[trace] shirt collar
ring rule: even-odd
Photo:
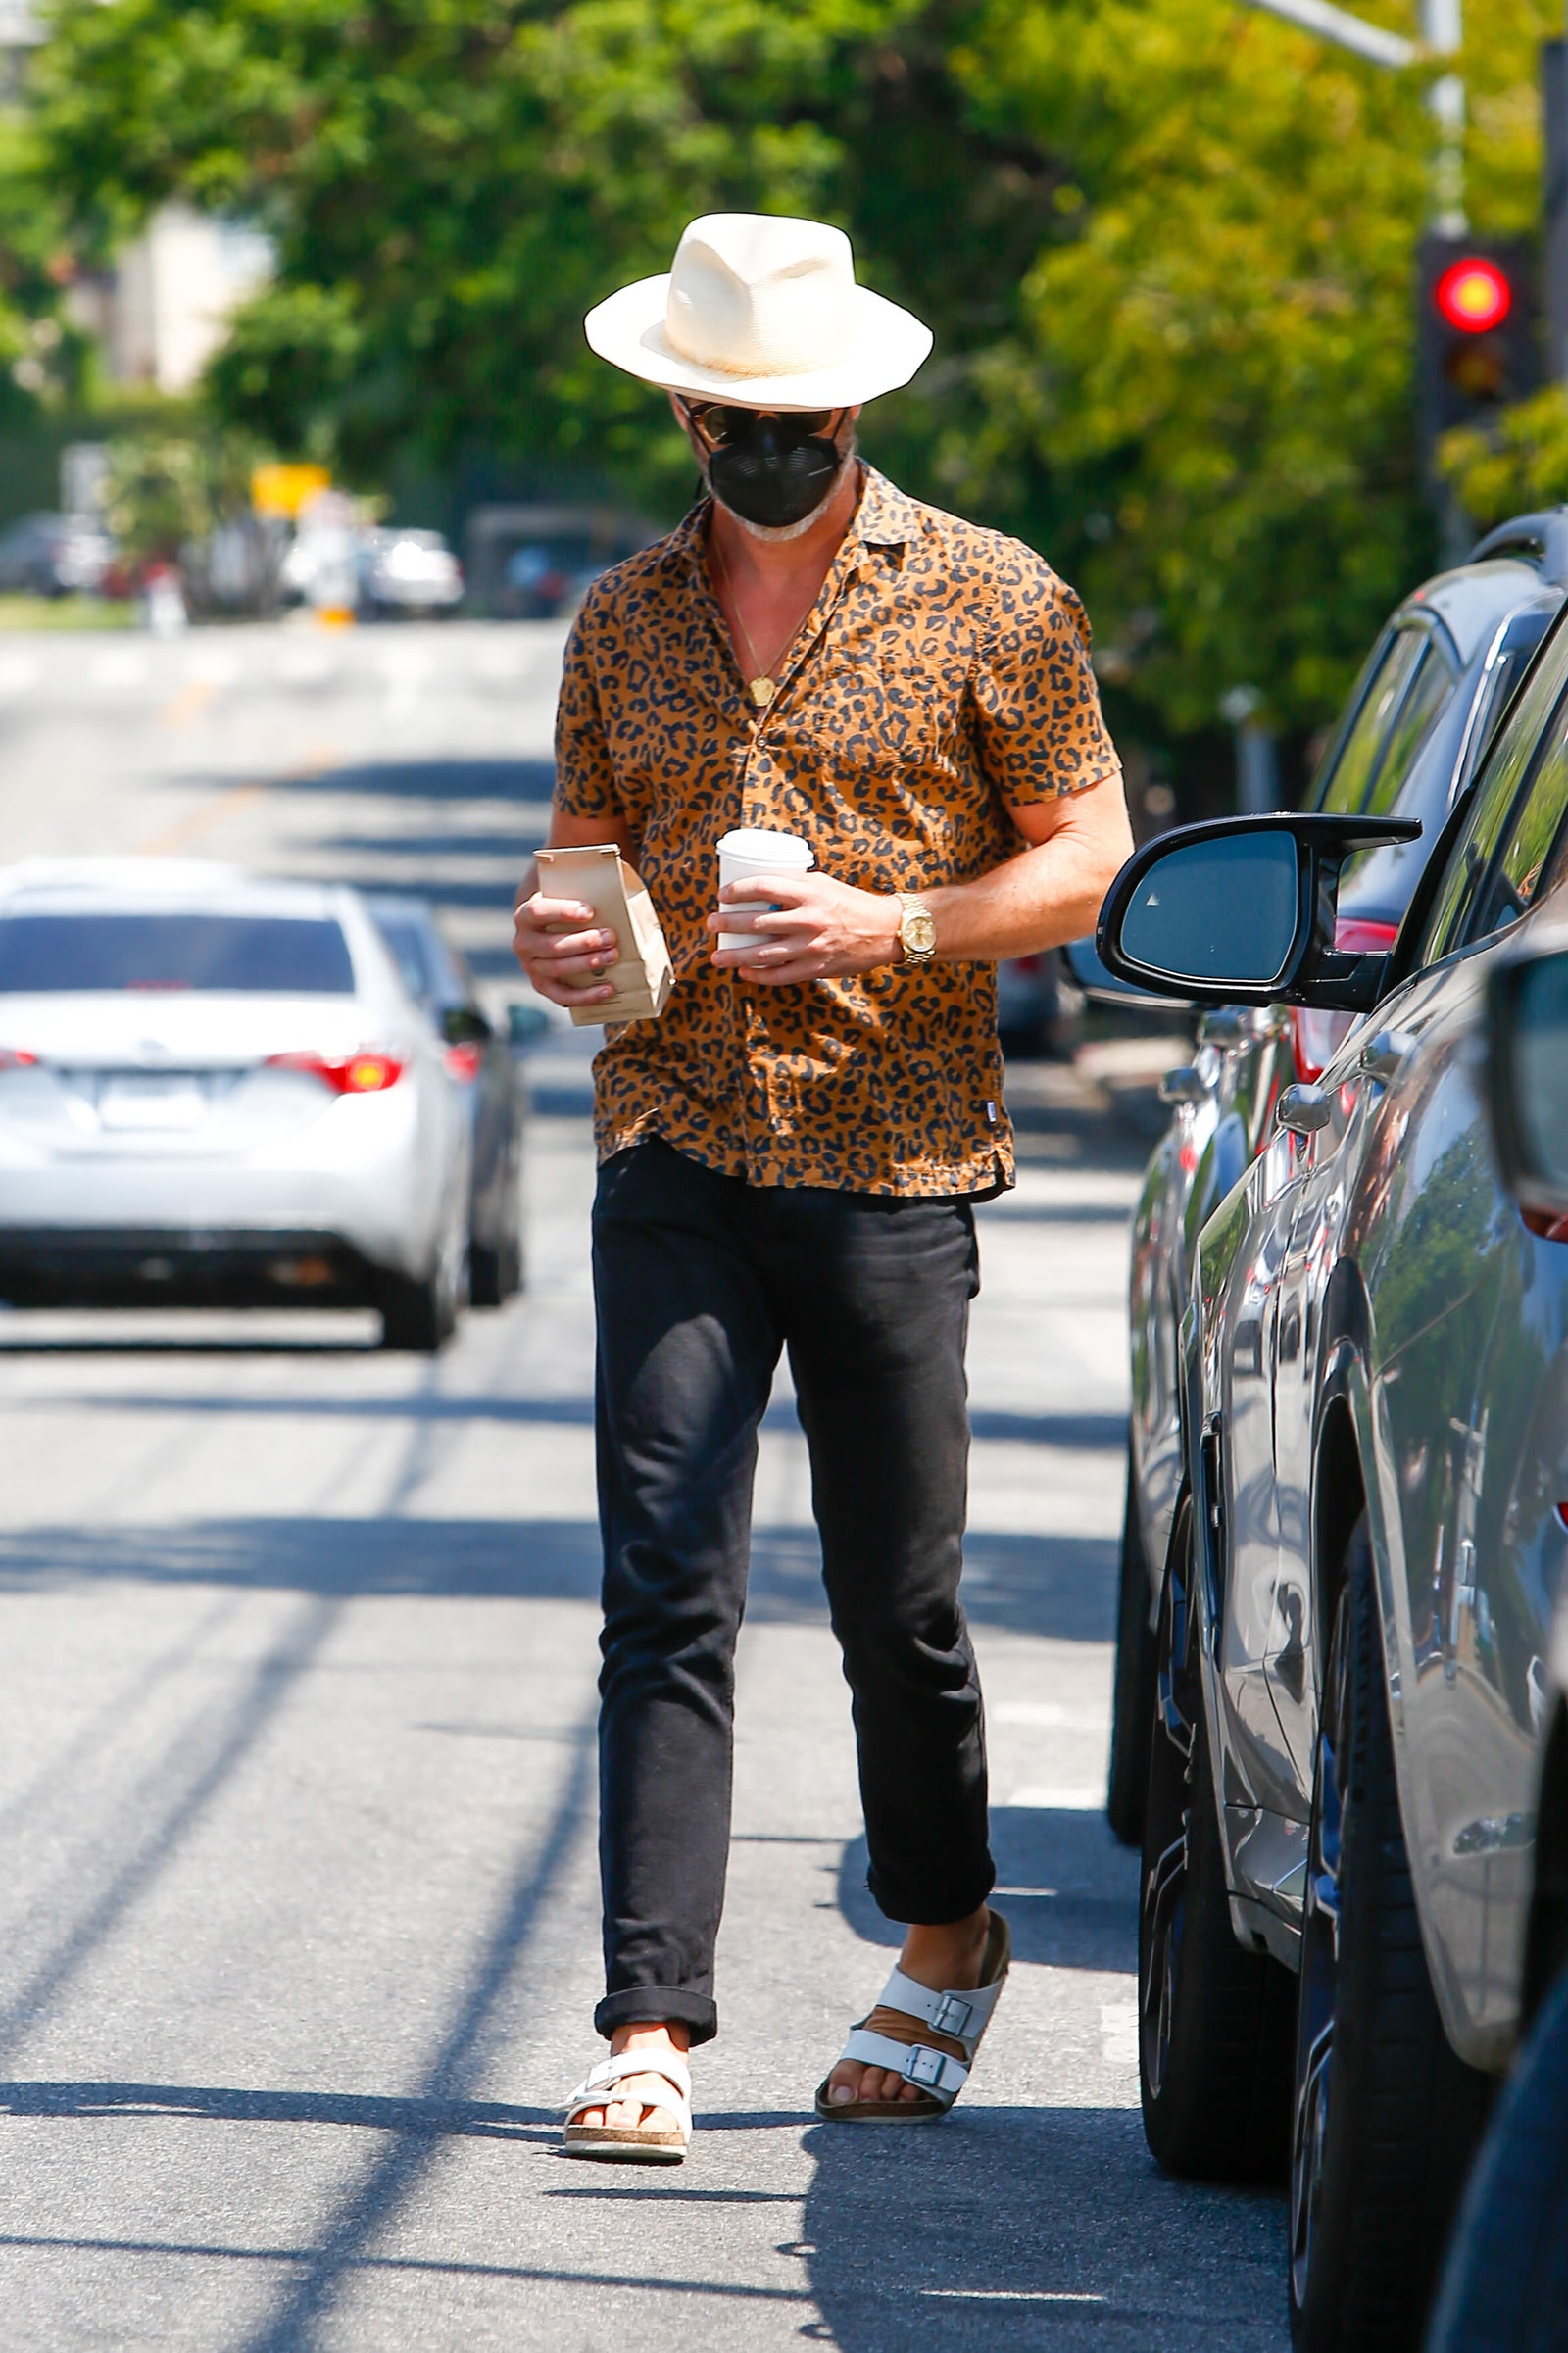
[[[864,550],[881,549],[896,553],[896,560],[902,561],[903,551],[921,534],[917,505],[872,466],[865,465],[862,496],[847,536]]]

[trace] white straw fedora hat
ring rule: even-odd
[[[586,338],[596,354],[637,377],[680,393],[768,409],[837,408],[859,404],[907,382],[931,350],[932,333],[909,313],[856,283],[851,241],[837,227],[794,218],[721,213],[696,220],[683,231],[670,272],[629,284],[596,307],[585,319]]]

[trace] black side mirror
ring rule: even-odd
[[[469,1005],[455,1005],[443,1008],[440,1018],[440,1029],[443,1040],[447,1045],[480,1044],[488,1041],[494,1033],[491,1025],[479,1007]]]
[[[1499,958],[1489,973],[1487,998],[1488,1088],[1493,1128],[1503,1179],[1525,1212],[1541,1225],[1568,1218],[1568,946],[1524,948]]]
[[[551,1031],[552,1023],[541,1003],[512,1001],[507,1005],[507,1035],[510,1048],[514,1051],[525,1051],[535,1045]]]
[[[1389,956],[1335,950],[1334,939],[1340,870],[1347,857],[1359,850],[1420,837],[1416,821],[1289,813],[1223,819],[1167,832],[1144,848],[1121,870],[1104,901],[1095,940],[1099,956],[1111,974],[1143,990],[1207,1005],[1289,1003],[1353,1012],[1371,1009],[1384,990]]]

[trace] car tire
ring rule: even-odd
[[[1290,2328],[1298,2353],[1398,2353],[1418,2345],[1448,2225],[1486,2116],[1491,2082],[1458,2060],[1443,2031],[1426,1962],[1400,1813],[1366,1515],[1352,1533],[1328,1648],[1315,1759],[1294,2071],[1289,2264]]]
[[[1141,2102],[1147,2144],[1165,2172],[1214,2181],[1277,2181],[1283,2177],[1288,2149],[1293,1989],[1289,1973],[1270,1956],[1242,1947],[1233,1932],[1211,1766],[1192,1590],[1194,1540],[1191,1496],[1182,1496],[1162,1592],[1155,1659],[1139,1917],[1139,2038]]]
[[[519,1173],[515,1160],[512,1159],[501,1191],[506,1206],[493,1239],[484,1243],[471,1239],[469,1249],[469,1303],[480,1308],[497,1308],[524,1287],[524,1268]]]
[[[437,1272],[422,1280],[389,1273],[382,1276],[378,1302],[382,1318],[381,1347],[389,1351],[433,1354],[446,1346],[457,1328],[457,1308],[450,1285]]]
[[[1517,2061],[1479,2154],[1454,2231],[1426,2353],[1563,2353],[1568,2346],[1568,1970],[1563,1971],[1550,1990]]]
[[[392,1351],[434,1354],[444,1348],[456,1332],[460,1310],[466,1299],[466,1221],[450,1225],[435,1264],[427,1275],[417,1279],[393,1270],[382,1270],[376,1298],[382,1317],[381,1348]]]
[[[1138,1845],[1142,1838],[1152,1735],[1155,1674],[1155,1632],[1151,1623],[1151,1585],[1135,1496],[1133,1452],[1129,1438],[1123,1530],[1120,1554],[1116,1641],[1106,1811],[1111,1832],[1123,1844]]]

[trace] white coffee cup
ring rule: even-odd
[[[757,829],[741,829],[725,834],[717,843],[720,887],[760,875],[804,873],[814,865],[813,854],[805,839],[792,834]],[[718,948],[758,951],[770,944],[767,936],[752,932],[718,933]],[[760,900],[741,903],[749,914],[776,911],[779,903]]]

